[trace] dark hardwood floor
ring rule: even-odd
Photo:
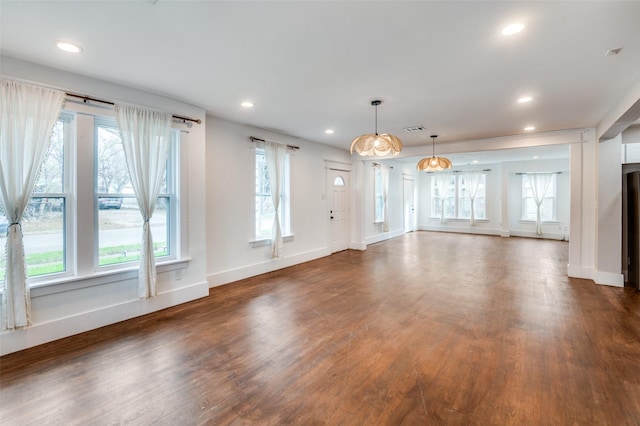
[[[370,246],[365,252],[345,251],[332,256],[212,289],[207,298],[0,358],[0,425],[152,425],[229,425],[441,425],[640,425],[640,293],[633,289],[598,286],[588,280],[566,278],[567,242],[419,232]]]

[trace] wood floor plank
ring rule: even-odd
[[[640,425],[640,293],[632,289],[597,286],[591,281],[566,277],[567,242],[425,232],[418,232],[369,246],[365,252],[349,251],[212,289],[207,298],[2,357],[0,361],[0,425],[96,425],[129,424],[203,425],[323,425],[560,425],[571,424]]]

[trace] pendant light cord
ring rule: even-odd
[[[377,112],[378,108],[378,106],[376,103],[375,108],[375,132],[376,136],[378,135],[377,126],[378,116]]]

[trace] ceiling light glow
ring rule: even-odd
[[[526,131],[530,131],[535,130],[535,127],[533,126],[528,126],[523,129]]]
[[[241,103],[241,106],[246,108],[250,108],[254,106],[255,105],[251,102],[249,101],[245,101]]]
[[[326,132],[324,133],[329,134],[334,134],[334,130],[330,129],[328,129],[324,131]]]
[[[519,104],[520,103],[526,103],[531,101],[534,99],[530,96],[524,96],[518,99]]]
[[[56,45],[59,49],[69,53],[81,53],[83,50],[80,46],[73,43],[61,41],[57,41]]]
[[[513,23],[503,28],[502,33],[504,35],[512,35],[521,32],[524,28],[524,24],[520,23]]]

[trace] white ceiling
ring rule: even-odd
[[[640,78],[640,1],[516,1],[333,2],[271,1],[19,1],[0,0],[0,53],[8,56],[102,79],[179,99],[205,108],[212,115],[347,149],[355,136],[374,131],[372,99],[380,99],[378,130],[398,135],[407,146],[430,145],[429,134],[439,134],[438,143],[521,134],[527,124],[541,131],[595,127],[620,96]],[[66,54],[53,47],[56,40],[74,41],[85,49],[81,55]],[[501,28],[515,20],[526,24],[524,31],[509,38],[501,35]],[[405,133],[404,127],[423,125],[425,132]],[[515,101],[524,94],[534,96],[532,103],[520,104]],[[607,49],[623,47],[619,56],[604,56]],[[256,106],[247,110],[239,104],[250,99]],[[331,136],[323,132],[328,128],[335,130]]]

